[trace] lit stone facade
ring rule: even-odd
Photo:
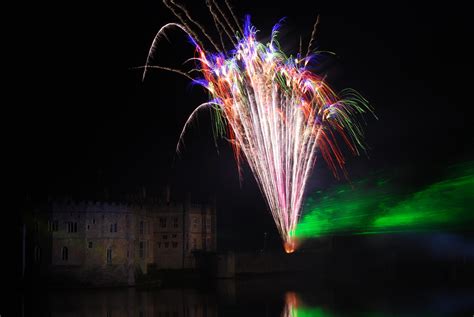
[[[188,268],[195,267],[193,251],[207,251],[211,252],[216,250],[216,220],[214,207],[205,205],[181,204],[158,206],[152,210],[155,218],[154,223],[154,262],[158,268]]]
[[[26,263],[32,267],[43,267],[48,273],[73,276],[81,281],[93,281],[99,285],[110,282],[133,285],[137,274],[146,274],[151,266],[161,269],[195,268],[194,251],[212,252],[216,250],[216,214],[214,206],[177,203],[145,205],[121,204],[98,202],[53,202],[25,219],[25,227],[30,228],[24,233],[29,245],[25,250]]]

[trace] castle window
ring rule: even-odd
[[[177,238],[177,234],[173,234],[172,237],[173,238]]]
[[[172,242],[172,246],[173,248],[177,248],[178,244],[178,242]]]
[[[178,217],[174,217],[173,222],[174,229],[175,227],[176,229],[179,225],[178,221]]]
[[[113,249],[109,248],[107,250],[107,264],[112,264],[112,250]]]
[[[169,242],[165,242],[164,244],[165,248],[169,248]]]
[[[110,224],[110,232],[117,232],[117,223],[113,223],[115,224]]]
[[[40,263],[41,261],[41,248],[39,246],[35,246],[34,253],[34,258],[36,263]]]
[[[161,242],[157,242],[157,247],[160,248],[161,248]]]
[[[143,221],[140,221],[139,233],[142,234],[144,234],[144,225]]]
[[[64,261],[68,261],[68,248],[64,246],[62,249],[62,260]]]
[[[168,235],[164,235],[162,236],[163,240],[167,240],[168,239]]]
[[[139,246],[139,256],[140,258],[144,258],[144,242],[142,241],[140,241]]]
[[[94,242],[90,241],[88,243],[88,248],[92,248],[93,247],[93,243]]]
[[[197,247],[197,241],[195,237],[193,240],[193,249],[195,250]]]
[[[166,228],[166,223],[167,221],[165,217],[160,217],[160,219],[159,217],[160,227],[164,228],[165,226]]]
[[[87,225],[87,230],[90,230],[90,225]]]
[[[58,221],[53,221],[52,224],[52,230],[53,232],[57,232],[58,230]]]
[[[67,222],[67,226],[68,230],[67,228],[68,233],[72,233],[77,232],[77,222]]]
[[[96,222],[94,217],[92,220],[92,224],[95,224]]]

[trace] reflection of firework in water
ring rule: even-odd
[[[285,305],[281,314],[281,317],[327,317],[336,316],[332,312],[328,310],[321,307],[309,306],[302,302],[300,298],[297,293],[293,292],[287,292],[285,295]]]
[[[368,110],[367,102],[354,91],[346,90],[341,98],[324,82],[323,78],[309,71],[308,65],[313,56],[309,55],[316,25],[306,55],[300,53],[295,57],[287,57],[280,49],[276,39],[278,24],[273,28],[270,42],[264,45],[256,40],[256,33],[247,16],[243,31],[239,32],[240,26],[233,27],[231,21],[215,1],[207,1],[209,10],[219,32],[221,48],[190,15],[183,6],[171,0],[163,2],[181,20],[182,24],[171,23],[164,26],[155,37],[146,62],[144,76],[149,68],[165,69],[182,74],[204,87],[210,94],[211,100],[197,107],[186,122],[180,140],[189,123],[200,109],[209,108],[215,111],[216,132],[222,136],[226,133],[233,148],[239,168],[244,157],[247,161],[265,197],[283,241],[286,252],[294,252],[295,246],[294,231],[298,221],[306,182],[316,160],[317,149],[337,177],[337,168],[343,169],[344,159],[336,140],[336,134],[345,142],[353,153],[358,154],[363,145],[361,141],[362,133],[360,125],[351,118]],[[191,78],[190,73],[151,64],[156,45],[168,27],[177,27],[188,34],[196,48],[196,60],[201,78]],[[195,25],[217,52],[211,54],[189,24]],[[227,54],[224,45],[223,33],[227,34],[233,49]],[[226,1],[227,9],[231,12],[230,7]]]
[[[298,299],[296,293],[292,292],[287,292],[285,295],[285,305],[283,311],[281,315],[283,317],[292,317],[297,316],[295,312],[298,306]]]

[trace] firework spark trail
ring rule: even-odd
[[[222,28],[219,24],[218,18],[213,11],[210,1],[211,0],[206,0],[206,5],[209,11],[214,22],[215,27],[218,32],[221,45],[223,49],[224,51],[225,49],[225,47],[223,37]]]
[[[239,30],[243,35],[243,31],[241,27],[239,22],[238,22],[237,18],[234,13],[231,6],[228,1],[229,0],[225,0],[226,5],[233,18],[235,23],[239,29]]]
[[[310,55],[312,44],[314,41],[316,33],[320,18],[319,15],[318,15],[314,25],[313,28],[310,40],[308,44],[308,46],[306,56]]]
[[[363,113],[370,109],[364,98],[350,90],[346,98],[341,98],[325,83],[323,78],[311,72],[307,67],[311,56],[295,58],[286,56],[279,48],[276,38],[279,27],[278,23],[273,29],[270,43],[264,44],[258,42],[256,38],[257,31],[250,23],[248,16],[243,27],[244,34],[240,36],[234,31],[237,42],[233,51],[226,56],[224,51],[212,54],[201,45],[187,25],[170,24],[162,28],[155,37],[145,66],[145,70],[149,67],[155,47],[162,33],[169,27],[178,27],[190,36],[196,48],[196,59],[202,78],[192,80],[204,87],[210,94],[212,100],[195,109],[183,128],[177,150],[187,126],[197,112],[202,108],[209,107],[215,110],[217,123],[220,124],[217,130],[221,135],[227,134],[233,149],[239,170],[244,157],[247,161],[267,202],[287,252],[293,252],[296,246],[295,231],[298,221],[307,180],[315,164],[317,149],[326,161],[336,177],[338,168],[344,169],[344,159],[336,140],[337,133],[354,154],[359,154],[358,148],[363,148],[361,126],[353,119],[354,115]],[[232,26],[215,1],[211,0],[207,2],[212,17],[219,22],[225,31]],[[226,22],[222,22],[212,9],[213,3]],[[316,27],[316,22],[312,36],[312,42]]]
[[[236,43],[232,36],[232,29],[230,26],[231,30],[230,31],[227,29],[229,26],[226,27],[225,23],[221,20],[213,8],[213,4],[216,5],[215,1],[210,0],[206,0],[206,4],[210,13],[213,18],[220,26],[220,28],[216,26],[217,30],[223,29],[229,39],[235,47]],[[221,13],[223,12],[221,11],[217,10]]]
[[[208,34],[204,28],[195,20],[191,17],[189,13],[184,6],[177,3],[173,0],[169,0],[171,3],[183,11],[188,19],[195,25],[199,28],[204,35],[206,37],[216,50],[219,50],[218,46]]]

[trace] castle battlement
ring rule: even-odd
[[[54,201],[49,204],[49,210],[54,213],[91,213],[109,212],[122,213],[137,212],[141,213],[145,211],[146,207],[142,205],[138,204],[124,203],[120,202],[98,201],[78,201],[80,202],[70,200],[66,201]]]

